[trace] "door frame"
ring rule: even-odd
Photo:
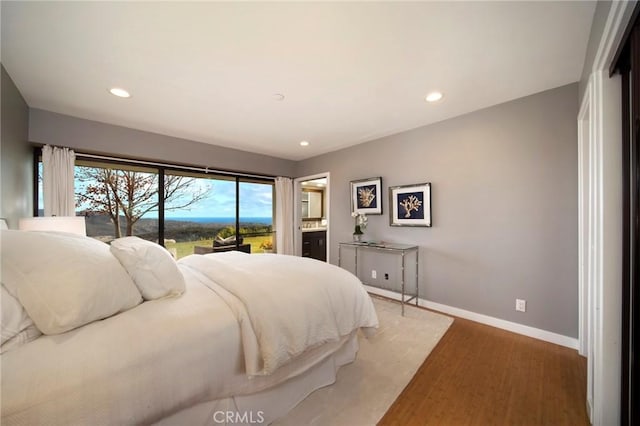
[[[326,178],[327,182],[325,190],[325,217],[327,222],[326,241],[325,245],[327,262],[330,263],[330,227],[331,223],[330,216],[331,211],[330,206],[330,172],[326,172],[295,178],[293,187],[294,193],[294,252],[296,256],[302,256],[302,226],[301,203],[301,196],[302,190],[301,183],[305,181],[322,178]]]
[[[586,89],[578,116],[578,255],[578,284],[579,315],[578,328],[579,354],[587,358],[587,410],[590,418],[593,411],[594,400],[594,375],[596,367],[594,363],[594,311],[595,288],[593,238],[594,233],[593,208],[593,177],[594,169],[593,160],[594,138],[593,119],[591,105],[591,83]]]
[[[620,352],[622,291],[622,233],[622,216],[620,212],[622,204],[622,174],[620,169],[622,141],[621,116],[622,92],[619,78],[611,78],[610,68],[635,6],[635,2],[612,2],[582,96],[577,123],[579,135],[580,174],[579,179],[580,185],[578,210],[579,224],[579,278],[580,310],[588,310],[579,314],[579,342],[580,352],[588,357],[588,392],[586,405],[591,423],[595,425],[620,423],[620,371],[621,367]]]

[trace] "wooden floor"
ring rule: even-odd
[[[379,425],[558,425],[589,425],[586,409],[586,359],[578,355],[577,351],[462,319],[456,318],[453,324],[385,415]]]

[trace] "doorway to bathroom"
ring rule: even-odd
[[[295,206],[296,206],[294,218],[296,225],[295,246],[296,254],[303,257],[308,257],[327,262],[329,258],[330,224],[330,177],[329,172],[297,178],[294,182]]]

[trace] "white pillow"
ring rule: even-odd
[[[184,278],[171,254],[161,246],[155,243],[133,236],[113,240],[110,247],[111,251],[128,272],[145,300],[152,300],[161,298],[181,295],[185,289]]]
[[[1,314],[1,326],[0,353],[4,352],[11,347],[20,344],[33,340],[43,334],[36,328],[34,323],[20,303],[2,284],[0,292]]]
[[[2,232],[2,281],[9,292],[17,298],[40,331],[45,334],[58,334],[131,308],[141,302],[141,297],[134,283],[115,257],[110,253],[108,245],[92,238],[70,234],[41,232],[31,232],[7,230]]]
[[[34,340],[43,335],[42,334],[33,323],[32,325],[23,330],[0,346],[0,353],[3,353],[18,347],[24,344]]]

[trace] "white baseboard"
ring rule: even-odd
[[[548,331],[504,320],[446,305],[419,298],[418,303],[419,306],[462,318],[470,320],[512,332],[545,341],[577,350],[579,346],[578,339],[562,335]],[[389,298],[395,300],[400,300],[401,296],[399,293],[366,285],[363,285],[367,292]],[[415,304],[415,301],[410,302]]]

